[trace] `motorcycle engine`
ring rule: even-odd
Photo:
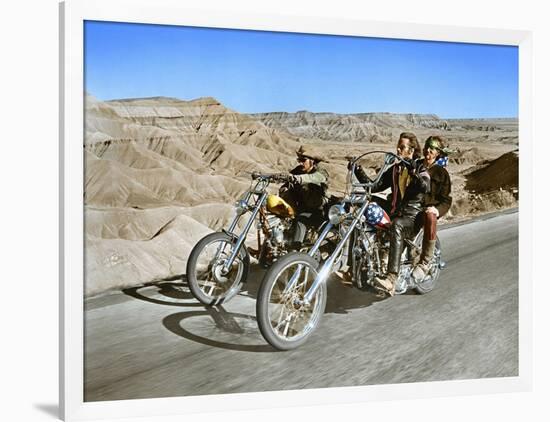
[[[286,219],[273,215],[268,215],[263,223],[258,223],[258,229],[262,229],[266,236],[261,248],[259,259],[260,264],[267,268],[269,266],[277,259],[287,252],[287,245],[289,241],[285,235],[290,227],[291,223]]]
[[[270,215],[267,219],[267,226],[268,224],[271,239],[271,243],[275,246],[280,246],[284,243],[285,239],[284,238],[284,234],[286,227],[285,223],[280,218],[276,216]]]

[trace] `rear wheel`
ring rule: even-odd
[[[240,249],[228,271],[224,271],[224,266],[233,252],[235,240],[226,233],[215,232],[206,236],[197,243],[190,254],[187,265],[187,278],[190,289],[195,298],[205,305],[217,305],[234,297],[240,290],[248,275],[250,261],[248,253],[242,245]]]
[[[289,350],[301,346],[315,330],[318,325],[325,310],[327,294],[326,284],[322,283],[309,304],[304,303],[304,298],[316,278],[319,264],[315,259],[305,253],[291,253],[279,259],[269,270],[265,275],[258,293],[256,310],[259,328],[261,333],[267,342],[277,349],[282,350]]]

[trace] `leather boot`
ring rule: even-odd
[[[429,240],[423,242],[423,249],[420,261],[418,265],[413,269],[412,275],[415,280],[419,281],[424,279],[430,269],[430,263],[433,258],[435,249],[436,240]]]
[[[389,294],[390,296],[394,296],[395,292],[395,286],[397,279],[397,273],[389,273],[384,276],[378,276],[374,278],[375,288],[382,290]]]

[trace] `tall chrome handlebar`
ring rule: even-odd
[[[349,173],[349,177],[350,183],[352,187],[367,189],[371,188],[378,184],[382,176],[387,169],[396,164],[400,163],[404,161],[402,158],[395,154],[390,152],[376,150],[378,151],[370,151],[363,154],[355,158],[351,162],[351,167]],[[385,154],[384,161],[384,165],[378,173],[375,179],[369,182],[363,183],[353,183],[352,178],[355,173],[357,166],[358,160],[368,155],[377,153],[381,153]]]

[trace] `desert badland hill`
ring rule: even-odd
[[[338,195],[344,190],[346,167],[345,157],[376,148],[393,151],[398,134],[404,131],[413,131],[421,141],[430,135],[441,134],[456,151],[451,157],[448,169],[452,176],[454,204],[445,220],[463,219],[476,214],[516,205],[518,181],[518,119],[476,119],[444,120],[434,115],[367,113],[347,115],[330,113],[269,113],[246,115],[229,109],[215,99],[210,97],[187,101],[164,97],[101,102],[88,94],[86,98],[85,135],[85,293],[90,296],[113,288],[127,287],[183,274],[188,254],[199,238],[226,225],[232,215],[234,202],[249,187],[251,171],[282,172],[295,166],[295,152],[300,144],[314,144],[328,162],[326,166],[331,175],[331,191]]]

